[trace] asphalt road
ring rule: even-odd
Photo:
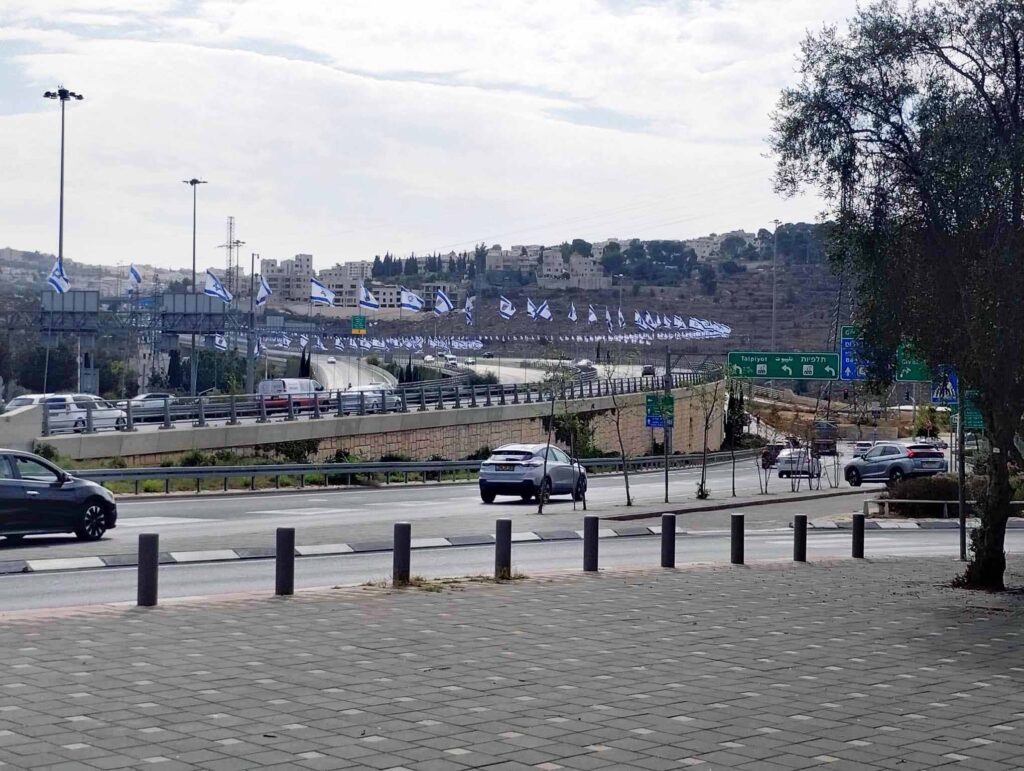
[[[481,503],[476,484],[446,485],[427,484],[378,488],[359,488],[201,497],[156,496],[149,500],[121,500],[118,526],[99,542],[81,543],[72,536],[26,538],[21,545],[6,545],[0,540],[0,560],[121,554],[135,552],[139,532],[159,532],[163,549],[176,551],[257,546],[272,544],[276,527],[296,527],[298,544],[340,543],[390,538],[394,521],[411,521],[415,538],[492,533],[496,517],[512,518],[514,531],[578,529],[584,512],[565,495],[553,499],[539,516],[535,504],[505,497],[490,505]],[[708,483],[713,497],[706,503],[737,504],[736,510],[747,511],[749,527],[780,527],[789,524],[794,513],[807,513],[811,519],[860,512],[863,499],[879,494],[879,488],[865,487],[865,494],[791,504],[780,504],[743,508],[743,502],[791,496],[791,480],[771,479],[768,497],[760,494],[755,461],[748,459],[736,467],[737,500],[731,497],[731,465],[709,466]],[[606,516],[634,513],[638,508],[663,503],[665,478],[659,472],[630,476],[634,507],[626,508],[622,476],[591,477],[588,495],[588,513]],[[697,468],[670,473],[670,502],[697,505],[694,497],[701,470]],[[728,511],[682,514],[679,525],[688,529],[722,528],[728,519]],[[807,480],[800,480],[800,490],[807,495]]]
[[[17,574],[0,577],[0,611],[76,606],[135,601],[137,573],[135,568],[109,568],[58,573]],[[159,577],[161,599],[252,592],[273,593],[274,560],[260,560],[226,563],[161,566]],[[373,553],[296,559],[296,588],[307,588],[384,581],[391,575],[391,553]],[[867,557],[948,556],[953,567],[958,546],[957,532],[936,530],[868,531],[865,548]],[[483,546],[417,550],[412,555],[412,574],[428,578],[493,574],[494,548]],[[582,541],[513,543],[513,570],[532,576],[558,570],[579,570],[582,565]],[[602,568],[651,568],[659,564],[659,537],[606,538],[599,543]],[[681,536],[677,540],[677,565],[728,561],[730,539],[723,533]],[[792,558],[792,535],[789,531],[769,530],[748,533],[745,543],[747,562]],[[848,557],[851,549],[851,532],[812,531],[808,533],[808,561]],[[1007,532],[1006,551],[1018,553],[1024,550],[1024,532]]]

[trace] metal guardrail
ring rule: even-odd
[[[867,516],[871,504],[877,505],[883,517],[889,516],[889,506],[902,504],[929,505],[942,506],[942,518],[956,518],[958,514],[959,500],[915,499],[896,499],[880,498],[866,500],[863,504],[863,513]],[[1024,501],[1010,501],[1010,507],[1024,508]],[[970,507],[976,506],[978,502],[974,499],[964,502]]]
[[[275,478],[275,489],[279,488],[281,477],[300,477],[300,486],[304,486],[306,475],[315,474],[324,476],[324,486],[331,486],[331,479],[345,478],[344,485],[351,485],[356,477],[383,478],[385,485],[395,481],[410,482],[410,476],[419,475],[425,484],[434,479],[442,483],[446,476],[452,480],[478,473],[482,462],[478,460],[436,461],[282,464],[222,466],[154,467],[73,470],[74,476],[100,483],[132,482],[137,493],[141,482],[154,480],[164,482],[164,492],[170,492],[170,481],[182,479],[195,480],[198,493],[203,479],[223,479],[223,489],[228,490],[228,479],[250,479],[250,489],[256,490],[256,478]],[[589,475],[622,473],[623,460],[619,457],[579,459]],[[666,458],[662,455],[627,458],[630,473],[661,471]],[[703,457],[702,453],[669,455],[669,467],[674,469],[699,467]],[[734,457],[728,452],[715,452],[707,455],[709,465],[725,463]],[[737,460],[754,457],[758,450],[745,450],[734,453]]]
[[[129,401],[113,402],[110,408],[87,406],[73,419],[60,415],[61,425],[53,425],[58,416],[43,407],[41,434],[45,437],[58,433],[94,433],[101,430],[135,431],[138,423],[161,423],[160,428],[170,430],[180,423],[187,423],[194,427],[206,427],[211,420],[225,420],[228,425],[235,425],[244,419],[253,419],[260,424],[274,420],[294,421],[304,414],[310,419],[355,415],[499,406],[569,399],[594,398],[662,390],[665,386],[665,376],[639,376],[613,379],[583,378],[561,381],[517,384],[468,385],[456,379],[433,381],[413,388],[318,392],[314,394],[201,396],[168,398],[158,405],[136,405]],[[671,388],[697,385],[717,379],[719,372],[706,373],[674,373],[669,376]]]

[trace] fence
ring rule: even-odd
[[[891,506],[903,504],[941,507],[942,518],[955,518],[959,516],[959,502],[955,500],[913,499],[896,499],[881,498],[863,501],[863,513],[867,516],[871,505],[877,505],[882,516],[888,518]],[[968,508],[968,515],[973,516],[973,508],[978,502],[974,500],[969,500],[965,502]],[[1010,506],[1020,508],[1024,507],[1024,501],[1011,501]]]
[[[357,415],[499,406],[569,399],[593,398],[662,390],[667,385],[672,388],[697,385],[718,379],[719,372],[675,373],[667,376],[648,376],[601,379],[576,378],[572,380],[519,384],[468,385],[461,381],[449,379],[420,384],[413,388],[323,392],[311,394],[168,397],[157,403],[133,401],[104,404],[90,401],[60,411],[42,410],[42,437],[64,432],[91,433],[104,429],[135,431],[140,423],[159,423],[162,429],[169,430],[179,423],[187,423],[194,427],[206,427],[211,421],[222,420],[228,425],[237,425],[245,419],[263,423],[275,420],[293,421],[304,415],[311,419]]]

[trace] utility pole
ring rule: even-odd
[[[254,269],[257,253],[251,253],[249,328],[247,346],[246,391],[249,395],[255,393],[255,341],[256,327]]]
[[[192,293],[197,295],[196,276],[196,223],[197,201],[196,192],[197,186],[207,182],[196,178],[182,181],[191,186],[193,195],[192,252]],[[193,330],[191,337],[191,347],[190,360],[191,364],[190,385],[190,395],[194,397],[197,393],[198,357],[196,334]]]

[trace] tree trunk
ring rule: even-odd
[[[972,534],[971,545],[972,558],[962,578],[962,584],[968,588],[1000,591],[1004,589],[1004,575],[1006,564],[1004,545],[1006,526],[1011,507],[1012,491],[1009,478],[1008,460],[1013,438],[1012,422],[999,421],[1003,427],[997,431],[990,431],[993,452],[988,456],[987,465],[988,482],[984,495],[979,503],[980,525]]]
[[[628,466],[628,461],[621,432],[620,417],[620,411],[615,394],[613,392],[612,399],[615,415],[615,425],[620,452],[623,464],[623,472],[626,497],[626,507],[632,506],[632,502],[630,490]]]

